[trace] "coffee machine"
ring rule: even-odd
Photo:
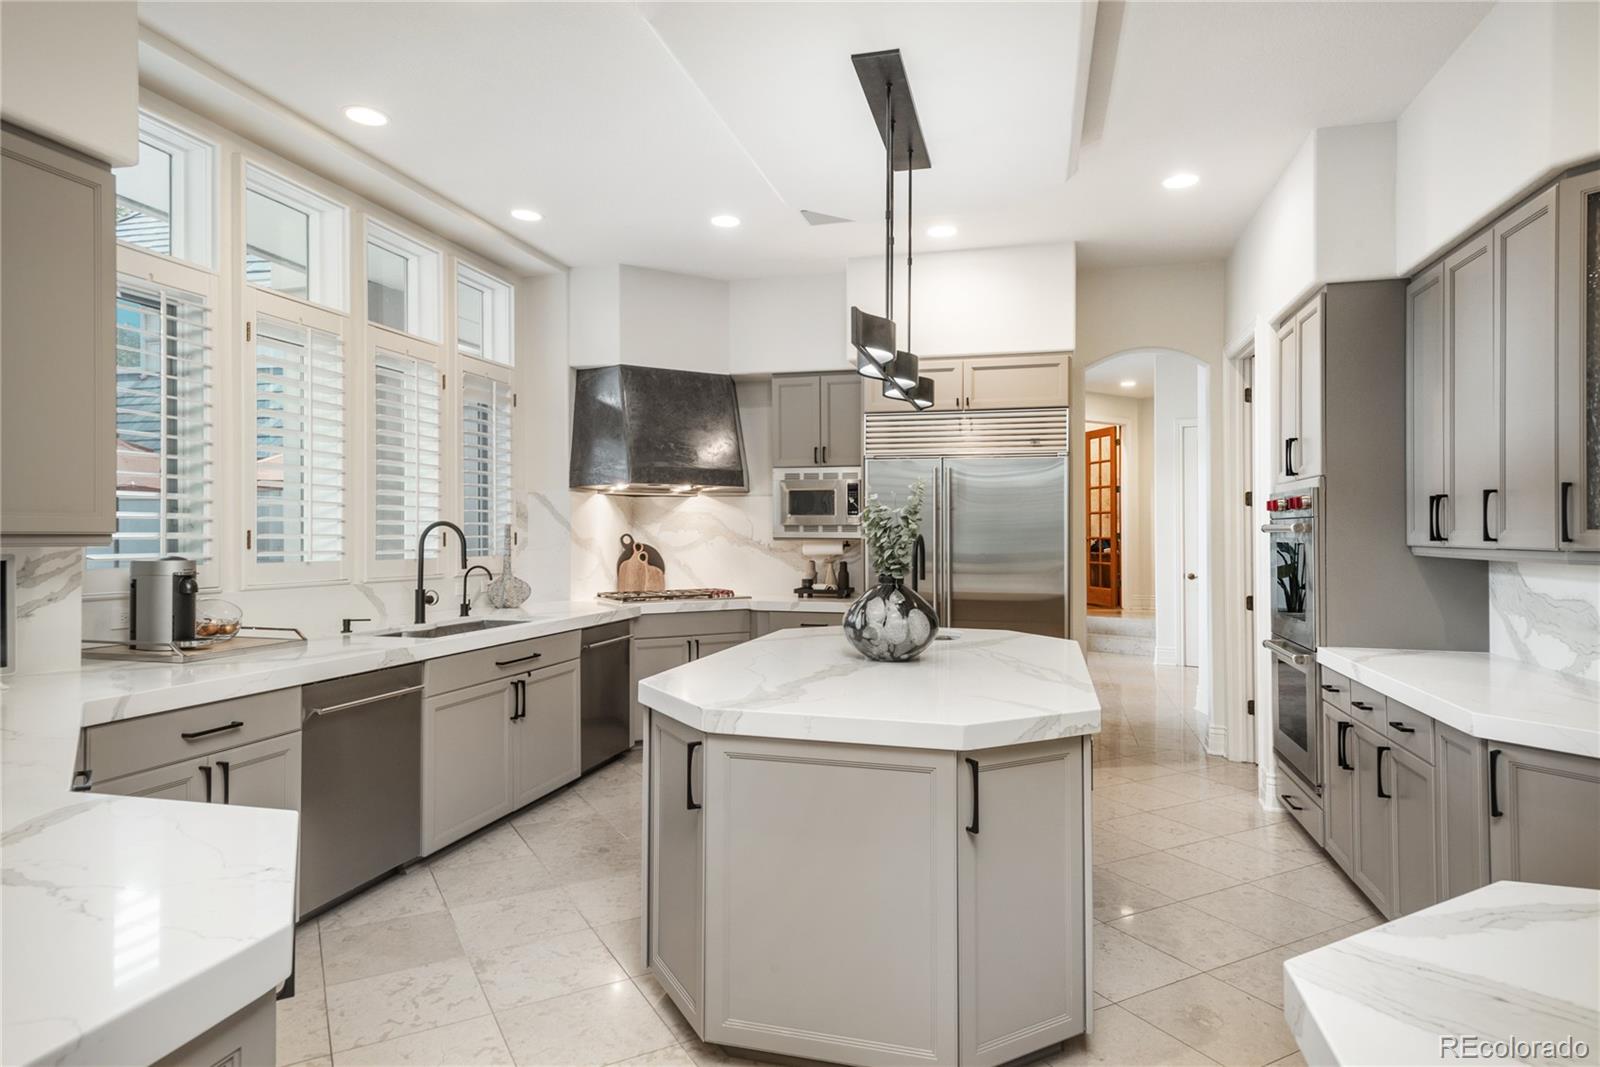
[[[155,560],[138,560],[131,564],[129,615],[129,636],[134,649],[164,650],[202,647],[212,642],[196,637],[196,607],[199,590],[196,562],[182,557],[170,556]]]

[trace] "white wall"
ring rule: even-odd
[[[1406,274],[1485,221],[1511,198],[1552,171],[1600,154],[1600,6],[1594,3],[1502,2],[1494,7],[1397,118],[1397,272]]]
[[[729,282],[627,265],[605,265],[573,269],[568,307],[571,315],[570,365],[597,366],[617,363],[729,374]]]
[[[10,0],[0,5],[0,116],[115,166],[132,165],[138,159],[138,40],[137,5],[131,1],[67,3],[34,0]]]
[[[765,374],[798,371],[838,371],[850,365],[847,337],[848,312],[843,271],[823,274],[743,280],[729,282],[728,342],[731,371],[736,374]]]
[[[1231,344],[1253,333],[1260,317],[1273,318],[1301,293],[1313,286],[1316,268],[1316,136],[1308,137],[1250,220],[1231,253],[1226,265],[1226,336]]]
[[[912,350],[920,356],[1072,351],[1076,346],[1076,247],[1069,243],[944,252],[921,251],[915,256]],[[849,260],[847,267],[847,303],[878,315],[883,313],[884,272],[882,256]],[[895,320],[901,324],[900,339],[904,348],[905,276],[903,257],[895,266]]]
[[[1396,215],[1394,210],[1396,130],[1394,122],[1319,129],[1315,135],[1315,191],[1316,283],[1387,278],[1394,273]]]
[[[1181,426],[1185,423],[1200,423],[1199,375],[1204,372],[1195,360],[1173,353],[1156,356],[1155,375],[1152,476],[1153,577],[1156,618],[1156,663],[1179,664],[1183,620],[1184,572],[1182,550],[1184,500],[1196,500],[1201,486],[1184,482],[1181,446]],[[1201,440],[1204,444],[1206,427],[1201,425]]]

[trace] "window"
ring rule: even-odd
[[[440,383],[432,363],[379,348],[374,356],[374,542],[376,558],[381,561],[415,560],[418,538],[423,528],[440,517],[441,493]],[[432,559],[437,551],[430,545],[426,555]]]
[[[115,169],[117,241],[206,267],[213,263],[212,227],[215,147],[154,116],[141,112],[139,120],[139,161],[136,165]]]
[[[251,163],[246,168],[245,211],[245,279],[249,284],[341,310],[346,308],[345,258],[346,214],[344,207]]]
[[[509,284],[464,263],[458,263],[456,288],[457,350],[459,354],[509,366],[513,364],[511,333],[512,315],[512,289]]]
[[[86,552],[88,570],[124,571],[132,561],[179,554],[204,564],[212,559],[211,504],[212,482],[211,310],[205,297],[125,277],[119,280],[116,308],[116,419],[117,445],[116,532],[110,545]]]
[[[367,223],[366,264],[368,319],[372,323],[435,341],[439,340],[439,317],[440,255],[436,250],[373,221]]]
[[[305,571],[304,577],[336,576],[344,555],[344,495],[346,466],[344,373],[341,337],[332,331],[261,314],[255,317],[255,563],[269,565],[299,564],[322,569]]]
[[[511,469],[511,413],[514,402],[510,386],[503,382],[466,372],[463,376],[462,443],[462,519],[469,557],[498,556],[504,549],[504,535],[512,514]]]

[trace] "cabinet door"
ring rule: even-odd
[[[1387,740],[1356,724],[1348,733],[1346,748],[1355,767],[1356,811],[1355,861],[1350,873],[1352,880],[1365,891],[1376,907],[1387,917],[1393,917],[1394,880],[1393,791],[1394,772],[1393,751]]]
[[[825,375],[821,377],[821,462],[827,466],[858,467],[862,460],[862,393],[860,387],[861,377],[853,374]]]
[[[227,749],[212,756],[213,779],[213,801],[238,805],[293,810],[300,810],[301,770],[301,733],[288,734]]]
[[[1558,289],[1559,402],[1560,406],[1559,485],[1561,520],[1558,525],[1563,548],[1600,550],[1600,170],[1567,179],[1560,184]]]
[[[647,884],[647,962],[698,1035],[704,1033],[704,893],[705,861],[704,806],[706,799],[704,779],[704,735],[662,715],[651,713],[649,721],[647,776],[649,842]]]
[[[1449,439],[1447,366],[1445,352],[1443,268],[1438,263],[1413,279],[1407,289],[1408,463],[1408,505],[1407,544],[1428,546],[1439,534],[1435,527],[1435,510],[1441,495],[1447,492],[1446,472]]]
[[[1395,748],[1386,755],[1384,771],[1391,776],[1393,799],[1390,803],[1394,818],[1394,916],[1405,915],[1439,902],[1438,856],[1436,826],[1434,770],[1429,764],[1403,749]]]
[[[1600,825],[1595,816],[1600,810],[1600,760],[1511,745],[1490,744],[1489,751],[1490,825],[1490,868],[1492,881],[1515,880],[1600,889]]]
[[[1294,468],[1293,449],[1300,443],[1299,400],[1300,395],[1298,343],[1294,321],[1291,317],[1277,332],[1277,350],[1275,358],[1277,389],[1273,412],[1276,444],[1276,473],[1279,480],[1298,476],[1298,471]]]
[[[775,376],[772,380],[772,464],[776,467],[810,466],[820,464],[821,434],[821,377],[814,375],[802,376]]]
[[[511,808],[511,784],[510,717],[515,709],[510,681],[499,679],[427,699],[424,708],[424,838],[427,853],[434,851],[506,814]]]
[[[210,777],[213,772],[205,759],[194,759],[122,776],[102,782],[93,782],[90,791],[107,794],[200,802],[210,802],[212,791]]]
[[[1497,500],[1501,486],[1502,416],[1495,358],[1492,241],[1486,231],[1445,260],[1443,267],[1446,316],[1446,349],[1451,381],[1451,488],[1440,518],[1451,546],[1481,549],[1494,547],[1499,533],[1503,500]]]
[[[533,672],[523,679],[523,715],[513,722],[509,731],[512,753],[513,808],[519,808],[578,778],[581,771],[580,736],[580,678],[578,661],[571,662]]]
[[[115,528],[115,303],[114,182],[109,169],[9,129],[0,136],[0,271],[5,279],[0,311],[0,453],[0,537],[48,539],[49,544],[106,544]]]
[[[1497,360],[1503,389],[1504,447],[1503,512],[1499,543],[1502,548],[1555,550],[1558,538],[1556,287],[1556,192],[1553,187],[1497,223],[1493,232],[1496,269]]]
[[[1084,1031],[1086,1014],[1085,973],[1084,797],[1085,751],[1078,738],[1055,742],[964,753],[958,767],[958,811],[963,829],[958,834],[958,923],[960,1064],[993,1067]]]
[[[1323,799],[1326,823],[1324,848],[1348,875],[1354,870],[1356,849],[1357,785],[1353,759],[1354,739],[1354,724],[1324,701],[1323,707],[1322,778],[1324,785]]]
[[[1293,450],[1294,469],[1299,476],[1318,476],[1323,473],[1322,460],[1323,405],[1324,298],[1320,292],[1296,315],[1296,339],[1298,352],[1299,420],[1299,441]]]
[[[690,639],[682,636],[664,636],[652,638],[633,637],[630,661],[630,698],[632,702],[632,739],[637,740],[643,736],[645,709],[638,697],[639,681],[689,662],[691,657]]]
[[[1435,789],[1438,822],[1437,835],[1439,859],[1439,898],[1447,899],[1489,884],[1489,825],[1487,793],[1487,757],[1485,743],[1435,721]]]
[[[693,657],[697,659],[701,659],[737,645],[744,643],[749,640],[748,635],[740,633],[708,635],[692,639]]]
[[[970,409],[1002,409],[1064,407],[1068,404],[1068,356],[1060,354],[972,358],[962,361],[963,387],[963,407]]]

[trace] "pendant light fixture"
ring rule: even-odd
[[[893,148],[895,140],[893,82],[888,82],[884,91],[886,103],[883,120],[883,138],[886,148],[885,233],[885,316],[877,316],[852,305],[851,312],[852,343],[855,347],[857,372],[864,377],[880,380],[886,378],[886,369],[894,360],[896,353],[896,328],[893,318],[893,259],[894,227],[893,223],[894,189]]]

